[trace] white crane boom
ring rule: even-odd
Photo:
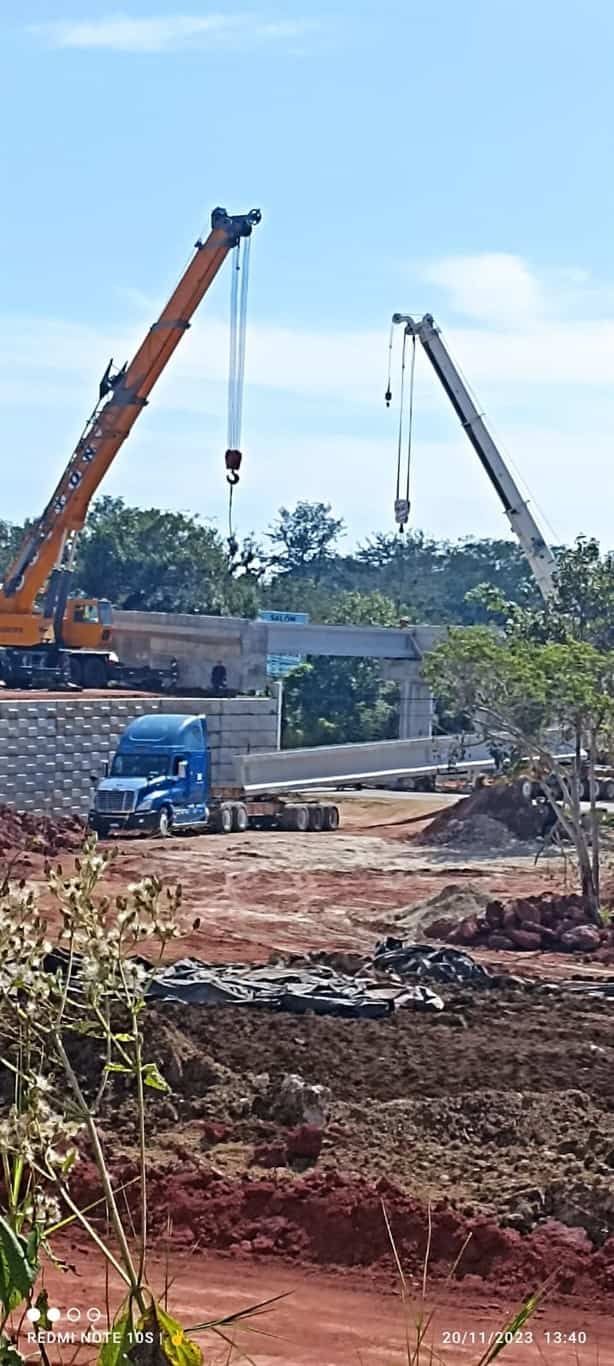
[[[404,324],[406,333],[419,339],[464,429],[500,499],[512,530],[520,542],[542,596],[547,599],[554,589],[555,558],[539,527],[488,430],[463,380],[443,343],[440,332],[429,313],[420,320],[415,320],[408,315],[394,313],[393,324]]]

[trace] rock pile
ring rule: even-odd
[[[591,922],[584,899],[578,894],[559,896],[547,894],[513,900],[505,904],[497,899],[489,901],[482,913],[465,916],[461,920],[443,917],[431,923],[428,931],[430,939],[469,946],[482,946],[494,949],[548,950],[591,953],[600,961],[614,964],[614,927],[599,928]]]

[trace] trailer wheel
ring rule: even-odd
[[[308,808],[309,830],[313,832],[320,832],[323,828],[323,808],[318,805],[310,805]]]
[[[286,808],[285,815],[287,822],[286,828],[297,832],[304,833],[308,831],[309,827],[309,808],[305,805],[290,806]]]
[[[338,829],[340,820],[338,807],[334,806],[327,806],[323,808],[323,828],[327,831],[334,831]]]
[[[244,833],[249,828],[249,818],[246,806],[240,803],[232,807],[232,815],[233,819],[232,826],[233,831],[240,833]]]
[[[172,824],[172,812],[168,806],[162,806],[158,814],[157,827],[157,835],[165,839],[171,832]]]
[[[223,834],[230,834],[233,829],[233,809],[231,805],[227,803],[223,803],[215,813],[214,828],[216,833]]]
[[[614,801],[614,780],[606,780],[602,785],[600,795],[601,799],[610,802]]]

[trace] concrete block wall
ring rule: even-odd
[[[224,785],[236,782],[234,756],[239,752],[260,752],[275,749],[277,729],[276,700],[267,698],[205,699],[134,698],[109,693],[108,699],[21,699],[0,702],[0,802],[35,813],[87,815],[92,792],[91,773],[102,773],[104,764],[114,752],[121,732],[132,719],[140,715],[161,712],[207,715],[210,741],[213,783]]]

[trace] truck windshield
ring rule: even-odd
[[[167,774],[169,761],[168,755],[144,753],[140,754],[118,754],[114,757],[110,776],[137,777],[162,776]]]

